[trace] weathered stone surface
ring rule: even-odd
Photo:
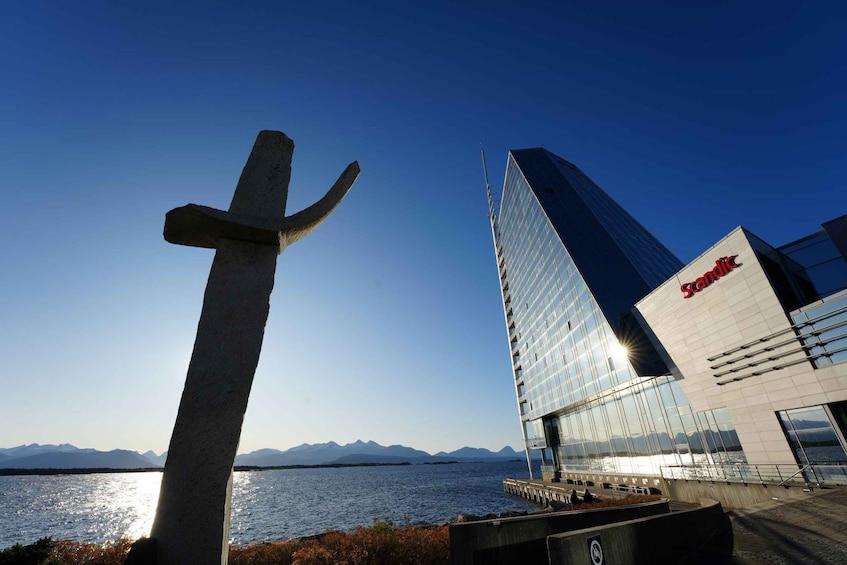
[[[190,204],[167,212],[164,233],[167,242],[183,245],[208,248],[215,248],[218,240],[225,238],[276,246],[280,252],[288,245],[300,239],[317,227],[335,208],[352,185],[359,173],[358,163],[354,162],[350,164],[323,198],[308,208],[289,217],[283,218],[266,217],[221,210],[195,204]]]
[[[251,153],[239,179],[229,210],[231,212],[270,218],[283,218],[285,213],[294,147],[294,142],[282,132],[263,130],[258,135]]]
[[[327,194],[316,204],[288,218],[284,217],[294,143],[281,132],[261,131],[241,176],[228,212],[192,205],[170,211],[166,217],[165,238],[171,242],[202,247],[214,247],[216,251],[208,281],[194,347],[165,466],[156,517],[151,532],[160,565],[223,563],[227,561],[233,466],[255,370],[258,363],[274,280],[276,257],[285,246],[309,233],[330,214],[353,184],[360,169],[352,162]]]
[[[228,538],[229,507],[232,469],[254,374],[259,358],[265,325],[269,311],[269,297],[273,287],[277,251],[275,247],[224,239],[219,241],[207,286],[193,353],[168,454],[152,536],[158,540],[160,563],[225,563]],[[217,556],[209,554],[217,546]]]

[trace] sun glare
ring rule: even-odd
[[[612,353],[615,358],[619,360],[627,360],[629,353],[629,351],[627,347],[623,345],[618,342],[612,345]]]

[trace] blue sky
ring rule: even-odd
[[[258,130],[281,129],[297,142],[288,207],[292,214],[320,197],[350,160],[359,160],[363,173],[345,201],[319,230],[281,254],[262,355],[242,435],[241,450],[360,439],[409,445],[432,452],[470,445],[495,449],[521,442],[479,156],[480,141],[485,145],[493,187],[500,189],[508,149],[542,145],[576,164],[687,263],[739,224],[777,245],[818,230],[820,223],[847,212],[845,7],[838,3],[643,3],[367,2],[139,3],[34,1],[4,5],[0,26],[0,188],[0,389],[0,446],[68,442],[94,448],[167,449],[183,383],[213,252],[166,244],[161,235],[165,211],[192,202],[225,209]]]

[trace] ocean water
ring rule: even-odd
[[[371,526],[375,519],[390,520],[396,524],[444,523],[461,514],[484,514],[513,509],[534,509],[535,504],[502,492],[503,478],[524,478],[528,476],[525,462],[503,463],[459,463],[453,464],[273,470],[235,473],[232,510],[231,542],[235,544],[300,537],[332,530],[348,530],[358,526]],[[109,474],[0,477],[0,549],[19,543],[28,544],[44,536],[102,544],[124,536],[134,539],[148,534],[153,521],[161,477],[161,473],[117,473]]]

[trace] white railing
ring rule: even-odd
[[[803,466],[796,464],[748,464],[736,463],[734,464],[699,465],[694,466],[666,465],[661,466],[661,474],[664,479],[677,480],[690,480],[769,484],[784,486],[800,486],[847,485],[847,464],[819,464],[815,463]]]

